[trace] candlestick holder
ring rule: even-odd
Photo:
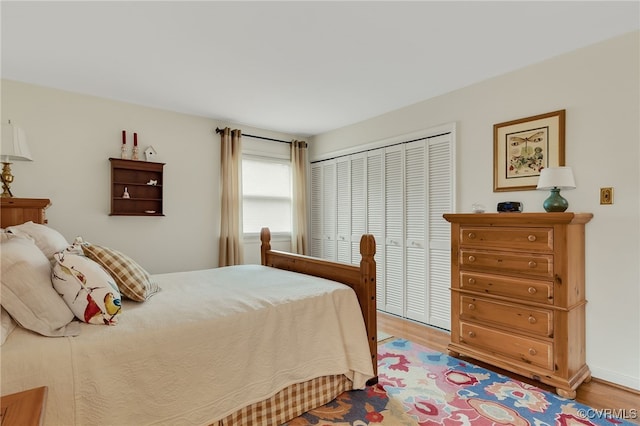
[[[139,150],[137,146],[134,146],[132,150],[132,160],[138,160],[139,158]]]
[[[121,159],[128,159],[128,152],[127,148],[125,144],[124,143],[121,147]]]

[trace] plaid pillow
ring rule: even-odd
[[[145,301],[160,290],[156,283],[151,281],[149,273],[145,270],[137,263],[127,256],[116,250],[84,242],[82,246],[84,254],[107,270],[115,280],[122,295],[134,301],[141,302]]]

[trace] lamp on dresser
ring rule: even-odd
[[[2,180],[3,190],[1,197],[13,197],[10,187],[14,179],[11,170],[12,161],[33,161],[27,144],[26,135],[22,128],[14,125],[10,122],[2,124],[2,138],[0,152],[0,156],[2,160],[3,168],[2,172],[0,176]]]
[[[550,196],[544,201],[543,206],[546,212],[563,212],[567,210],[568,206],[567,200],[560,195],[560,189],[575,189],[576,187],[572,169],[569,167],[551,167],[542,169],[536,189],[541,190],[550,190]]]

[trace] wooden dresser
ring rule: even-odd
[[[5,228],[14,225],[30,221],[41,224],[47,224],[45,211],[51,204],[50,199],[18,198],[13,197],[11,198],[0,198],[0,227]]]
[[[588,213],[519,213],[445,214],[444,218],[451,223],[451,341],[447,349],[454,356],[465,355],[556,387],[557,393],[566,398],[575,398],[577,386],[591,378],[585,355],[585,286],[584,282],[585,226],[594,215]]]

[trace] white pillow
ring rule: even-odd
[[[0,306],[0,319],[1,323],[0,334],[0,345],[4,344],[7,338],[16,327],[16,324],[12,317]]]
[[[115,325],[121,312],[121,295],[113,278],[97,263],[85,256],[76,254],[78,250],[82,253],[82,249],[73,245],[67,249],[54,255],[57,263],[54,265],[51,280],[55,288],[78,319],[86,323],[97,324]]]
[[[5,242],[11,239],[16,238],[25,238],[25,237],[21,237],[8,232],[1,232],[0,235],[0,242]],[[28,239],[32,241],[34,240],[29,237],[26,237]]]
[[[51,284],[51,265],[41,250],[37,247],[33,241],[25,238],[12,238],[2,242],[0,249],[1,261],[1,268],[0,279],[2,286],[2,306],[18,324],[25,328],[46,336],[65,336],[78,335],[80,331],[80,326],[78,322],[72,322],[75,316]]]
[[[36,245],[45,255],[52,265],[56,262],[53,258],[54,254],[65,249],[69,244],[62,234],[54,229],[47,226],[30,221],[19,225],[8,227],[7,230],[13,234],[24,237],[29,237],[33,239]]]

